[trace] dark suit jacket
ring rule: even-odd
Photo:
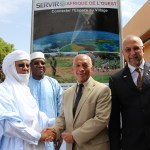
[[[109,125],[109,129],[110,143],[111,147],[110,150],[150,150],[150,63],[146,62],[145,61],[143,77],[142,90],[141,92],[139,91],[134,83],[128,67],[128,66],[118,72],[110,77],[109,84],[112,91],[112,110]]]

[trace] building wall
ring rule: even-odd
[[[143,6],[131,19],[126,25],[123,29],[123,38],[129,34],[133,34],[138,36],[143,40],[145,48],[144,51],[144,56],[145,60],[150,61],[150,0],[147,0],[147,1]]]

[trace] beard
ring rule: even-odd
[[[129,57],[129,62],[132,66],[137,67],[139,67],[141,65],[142,61],[143,60],[141,55],[136,55],[132,56],[130,59]]]
[[[17,78],[19,82],[24,84],[28,84],[29,76],[29,74],[18,74],[18,77]]]

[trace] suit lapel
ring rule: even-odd
[[[143,90],[147,88],[150,88],[150,63],[146,62],[145,63],[144,67],[143,80]]]
[[[143,76],[142,91],[146,89],[146,88],[150,88],[150,63],[146,62],[145,61]],[[135,84],[134,83],[129,69],[128,66],[124,66],[126,67],[124,68],[122,76],[123,80],[125,80],[125,81],[131,88],[135,89],[136,88],[138,90]]]
[[[134,82],[133,81],[130,71],[128,67],[129,66],[125,66],[124,70],[123,71],[122,77],[123,79],[129,86],[130,87],[134,89],[136,88],[137,90],[137,88]]]
[[[68,102],[68,107],[65,109],[68,109],[69,114],[71,111],[72,114],[70,120],[71,118],[71,122],[73,122],[73,110],[74,102],[75,96],[74,98],[75,94],[77,85],[76,83],[72,88],[70,92],[69,98],[70,100]]]

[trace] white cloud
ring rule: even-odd
[[[140,6],[139,7],[138,3],[133,2],[130,0],[122,0],[121,2],[122,16],[123,17],[131,18],[136,12],[139,8]]]
[[[29,29],[31,25],[28,24],[31,24],[31,14],[32,4],[32,0],[14,0],[10,1],[4,0],[0,0],[1,1],[0,10],[0,22],[1,26],[3,26],[5,28],[4,26],[12,26],[13,23],[13,27],[18,26],[20,26],[25,27]]]
[[[27,4],[29,0],[15,0],[9,1],[5,0],[1,0],[0,11],[0,18],[4,18],[8,16],[7,15],[11,14],[15,14],[16,12],[20,10],[21,6],[23,9],[24,4]]]
[[[0,22],[2,24],[10,24],[12,22],[8,19],[2,19],[1,17]]]
[[[138,1],[132,0],[121,0],[121,13],[122,11],[121,15],[123,23],[123,25],[127,23],[127,21],[129,21],[135,14],[145,3],[147,0],[142,0]]]

